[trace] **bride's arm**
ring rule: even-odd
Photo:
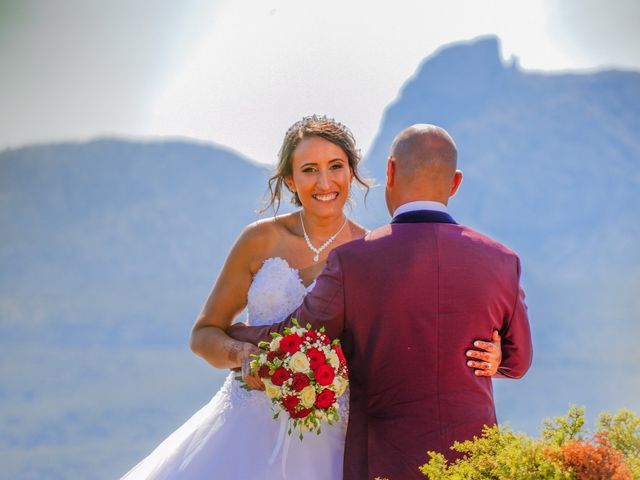
[[[223,331],[230,326],[234,319],[246,306],[247,292],[252,280],[252,264],[257,262],[257,257],[264,249],[268,240],[264,225],[252,224],[244,230],[231,250],[219,275],[192,329],[190,343],[191,350],[216,368],[239,368],[244,357],[256,351],[256,346],[233,339]]]

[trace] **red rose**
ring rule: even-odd
[[[328,389],[324,389],[321,393],[316,396],[315,406],[322,409],[326,409],[332,406],[335,400],[335,396],[334,392]]]
[[[319,385],[326,386],[332,383],[335,376],[335,373],[332,366],[328,364],[324,364],[317,368],[314,372],[316,381]]]
[[[258,371],[258,375],[262,378],[264,378],[269,377],[270,373],[270,370],[268,366],[266,365],[261,365]]]
[[[268,352],[267,353],[267,359],[270,363],[271,362],[276,358],[280,358],[282,359],[285,355],[285,353],[283,352],[270,351]]]
[[[303,373],[295,373],[292,378],[292,382],[291,386],[294,391],[300,391],[309,385],[310,385],[310,381],[308,377]]]
[[[290,334],[283,337],[280,342],[280,348],[283,352],[287,353],[292,354],[298,351],[302,343],[302,338],[295,334]]]
[[[312,348],[307,351],[307,356],[309,360],[310,364],[310,368],[313,370],[317,369],[320,366],[326,363],[326,359],[325,355],[322,351],[317,348]]]
[[[291,377],[290,373],[287,369],[283,367],[278,367],[280,368],[277,368],[272,376],[271,380],[274,385],[278,386],[282,386],[283,383]]]
[[[304,336],[308,341],[313,342],[317,339],[318,333],[314,330],[308,330],[305,334]]]
[[[346,365],[346,359],[343,352],[340,347],[340,346],[336,344],[334,347],[336,353],[342,365]]]
[[[286,395],[282,400],[282,405],[290,412],[292,412],[294,408],[298,405],[299,401],[299,398],[293,395]]]
[[[324,334],[320,333],[319,335],[318,333],[318,338],[322,344],[326,345],[330,345],[331,343],[331,342],[328,336]]]
[[[290,416],[295,419],[298,418],[303,418],[307,416],[311,413],[312,409],[308,408],[304,408],[300,410],[296,412],[297,411],[290,412]]]

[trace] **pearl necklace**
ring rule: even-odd
[[[314,247],[311,242],[309,237],[306,231],[303,219],[302,212],[300,212],[300,216],[304,237],[307,245],[310,250],[315,253],[313,260],[315,262],[319,261],[319,256],[321,252],[329,246],[337,237],[341,232],[347,223],[348,219],[346,217],[344,222],[337,232],[326,241],[318,248]]]

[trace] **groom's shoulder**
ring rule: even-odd
[[[353,253],[366,254],[366,252],[381,246],[381,242],[378,241],[389,237],[391,233],[391,228],[389,224],[370,231],[363,229],[364,235],[361,237],[339,246],[334,249],[340,254],[349,254]]]
[[[470,227],[463,225],[456,225],[458,228],[456,235],[460,236],[461,240],[473,247],[494,251],[496,253],[508,256],[513,256],[517,257],[517,253],[507,246],[489,236]]]

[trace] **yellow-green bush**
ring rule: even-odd
[[[590,434],[584,430],[584,409],[572,406],[566,416],[545,422],[540,438],[519,434],[506,427],[486,427],[481,437],[468,441],[455,443],[451,448],[464,454],[463,458],[449,465],[442,454],[428,451],[429,462],[420,467],[420,471],[431,480],[483,480],[487,479],[524,480],[538,479],[563,480],[594,480],[598,479],[621,480],[640,479],[640,418],[627,410],[622,410],[615,415],[604,413],[600,415],[595,433]]]

